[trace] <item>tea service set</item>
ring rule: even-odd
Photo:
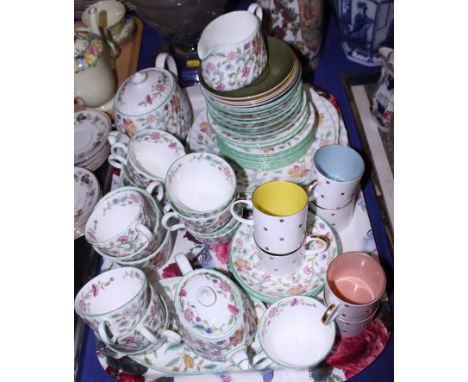
[[[202,87],[208,108],[207,116],[216,134],[226,144],[221,156],[206,152],[187,152],[184,143],[193,118],[187,97],[177,84],[175,63],[168,54],[158,54],[155,67],[137,72],[121,85],[114,99],[116,131],[103,131],[109,153],[109,163],[120,170],[121,186],[98,199],[94,192],[92,200],[79,203],[88,206],[84,235],[96,252],[117,265],[90,280],[75,296],[75,310],[112,352],[142,362],[173,349],[182,349],[221,368],[234,365],[242,370],[276,367],[307,369],[319,363],[330,353],[338,332],[342,337],[359,335],[375,315],[385,289],[385,274],[380,264],[365,252],[341,252],[336,234],[350,223],[357,188],[364,171],[364,162],[358,153],[347,146],[336,144],[322,146],[313,156],[313,180],[304,185],[284,180],[272,180],[259,184],[250,195],[240,197],[236,174],[231,163],[243,149],[246,154],[240,161],[242,166],[261,160],[269,168],[293,162],[310,147],[317,121],[313,103],[306,96],[300,78],[300,67],[294,58],[273,83],[257,82],[271,62],[271,53],[260,32],[261,8],[253,3],[248,10],[228,13],[212,21],[202,33],[198,47],[201,60]],[[188,231],[196,240],[209,245],[230,243],[229,266],[233,279],[215,269],[193,269],[185,252],[173,256],[183,276],[172,280],[154,280],[173,253],[176,230]],[[267,116],[274,111],[273,117],[286,122],[275,130],[276,141],[266,131],[273,126]],[[267,157],[260,153],[264,147],[273,147],[279,155]],[[302,137],[288,153],[288,143],[298,135]],[[214,127],[221,120],[235,122],[229,132],[225,121]],[[291,122],[290,107],[300,115]],[[257,94],[249,93],[248,86],[257,86]],[[249,131],[247,127],[254,120],[261,121]],[[324,289],[323,302],[316,296]],[[169,290],[169,297],[161,293],[161,288]],[[254,150],[244,150],[254,141]],[[231,92],[242,91],[240,98]]]

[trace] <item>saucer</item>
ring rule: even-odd
[[[305,251],[303,264],[301,269],[290,275],[275,277],[267,273],[262,267],[253,236],[253,227],[245,224],[241,225],[234,235],[230,244],[229,268],[235,278],[250,295],[268,303],[273,303],[282,298],[297,295],[315,296],[322,291],[325,281],[327,268],[330,261],[338,255],[340,249],[338,239],[334,231],[323,219],[309,211],[307,233],[329,237],[330,243],[329,248],[325,251],[311,254]]]
[[[184,343],[174,344],[166,343],[155,351],[143,354],[128,356],[134,361],[152,370],[168,375],[195,375],[209,373],[218,373],[223,372],[233,367],[232,362],[220,362],[208,360],[194,353]],[[172,279],[165,279],[160,281],[168,297],[173,298],[178,282],[181,278],[177,277]],[[257,315],[257,324],[266,309],[262,302],[252,298]],[[259,346],[258,337],[256,337],[253,346],[257,343],[257,347]]]
[[[98,181],[94,174],[84,168],[74,167],[74,223],[75,239],[84,235],[84,227],[90,214],[97,203],[100,195],[100,189]]]
[[[318,94],[316,90],[311,87],[303,86],[310,97],[317,110],[318,116],[318,125],[316,129],[313,143],[302,157],[295,162],[289,165],[278,169],[262,171],[249,169],[245,169],[232,163],[231,164],[235,171],[238,185],[238,190],[241,196],[249,195],[259,185],[268,181],[281,179],[291,181],[303,185],[308,184],[312,178],[313,157],[317,149],[322,146],[337,143],[344,145],[348,145],[348,140],[347,133],[342,120],[333,104],[324,97]],[[191,151],[198,152],[210,152],[217,155],[221,154],[215,135],[208,122],[206,114],[206,109],[202,109],[192,126],[187,137],[187,141]]]
[[[88,109],[74,113],[74,160],[75,164],[85,161],[95,156],[107,143],[107,137],[112,128],[110,118],[104,113],[97,111]]]

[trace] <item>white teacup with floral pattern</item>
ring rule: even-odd
[[[243,370],[248,370],[249,362],[246,349],[254,340],[256,328],[254,308],[246,304],[238,287],[227,277],[217,271],[206,269],[193,270],[189,262],[183,254],[176,254],[175,259],[181,271],[184,276],[177,286],[175,293],[174,300],[179,331],[182,335],[186,344],[196,353],[208,359],[222,361],[230,360]]]
[[[121,168],[125,166],[128,175],[140,183],[147,185],[156,180],[163,182],[170,165],[177,159],[185,154],[185,150],[182,144],[172,135],[164,131],[156,129],[145,129],[138,132],[133,136],[128,144],[120,142],[115,142],[111,147],[111,154],[109,157],[109,163],[117,168]]]
[[[177,159],[171,166],[167,172],[165,183],[166,191],[170,204],[176,208],[187,217],[204,218],[211,217],[223,210],[231,203],[237,193],[237,189],[236,176],[233,169],[225,160],[218,156],[210,153],[191,153]]]
[[[106,329],[111,333],[113,338],[117,338],[128,333],[139,324],[149,305],[150,296],[150,292],[145,274],[141,270],[131,267],[123,267],[104,272],[92,279],[81,288],[75,299],[75,311],[101,338],[105,336]]]
[[[107,194],[103,197],[95,207],[88,220],[85,227],[85,237],[88,242],[105,254],[116,257],[135,255],[142,252],[155,241],[154,233],[151,230],[151,219],[145,207],[145,202],[142,195],[136,190],[123,187]]]
[[[151,286],[149,286],[150,294],[150,301],[147,309],[141,321],[130,331],[118,337],[111,334],[109,328],[99,331],[99,335],[102,341],[109,345],[114,349],[121,353],[132,354],[143,351],[147,352],[158,348],[165,342],[176,343],[180,343],[182,339],[179,334],[167,329],[168,325],[168,313],[167,308],[160,297],[156,293]]]
[[[250,5],[247,11],[234,11],[220,16],[205,27],[198,42],[197,51],[200,58],[203,78],[208,85],[215,90],[224,91],[239,89],[248,85],[258,78],[263,71],[267,63],[267,53],[264,40],[260,29],[262,17],[262,8],[256,3]]]
[[[320,320],[326,308],[321,302],[314,298],[303,296],[290,296],[277,301],[269,307],[262,317],[258,329],[258,335],[261,347],[264,351],[253,358],[253,363],[259,370],[276,364],[285,368],[302,369],[308,369],[316,365],[324,359],[331,350],[335,340],[336,330],[334,325],[323,325]]]

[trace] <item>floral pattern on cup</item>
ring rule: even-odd
[[[253,37],[242,44],[242,47],[236,46],[235,49],[224,51],[216,51],[215,54],[211,54],[202,61],[202,72],[204,80],[214,89],[219,90],[228,90],[241,88],[251,83],[261,74],[267,63],[267,54],[264,41],[260,33],[256,32]]]
[[[76,312],[84,321],[88,325],[97,333],[101,325],[105,324],[110,332],[115,336],[119,336],[129,332],[140,320],[148,305],[148,291],[146,279],[143,273],[137,269],[129,268],[120,269],[106,272],[96,277],[89,282],[79,291],[75,300],[75,308]],[[93,304],[104,298],[106,299],[115,298],[116,291],[121,285],[125,285],[132,280],[137,280],[142,284],[140,289],[133,298],[122,306],[113,308],[111,304],[108,312],[96,311]]]
[[[231,166],[222,158],[210,153],[191,153],[176,160],[169,169],[166,176],[165,183],[168,197],[173,207],[182,212],[184,216],[196,218],[209,218],[224,209],[231,201],[236,194],[237,190],[236,176]],[[217,170],[216,176],[221,175],[229,188],[229,195],[230,195],[222,205],[212,210],[201,212],[188,207],[181,203],[178,199],[177,195],[173,195],[171,191],[174,184],[174,180],[178,175],[178,173],[186,164],[200,166],[203,164],[207,164],[209,168],[212,168]]]
[[[116,237],[108,241],[106,241],[104,246],[94,241],[98,239],[96,233],[99,228],[100,222],[101,220],[93,215],[89,218],[92,219],[91,224],[88,222],[86,229],[86,237],[91,244],[97,247],[103,252],[111,256],[118,256],[120,257],[132,255],[138,253],[145,248],[149,244],[146,238],[135,228],[129,227]],[[117,206],[122,207],[133,205],[138,205],[142,202],[136,193],[125,193],[125,194],[114,197],[110,200],[108,200],[102,210],[103,216]],[[149,225],[149,221],[141,210],[135,219],[145,225]]]
[[[330,227],[319,217],[309,212],[307,221],[308,223],[307,234],[328,237],[330,244],[326,251],[316,253],[314,249],[319,249],[323,244],[318,241],[312,243],[309,247],[312,251],[306,251],[304,260],[301,269],[292,275],[287,275],[280,277],[274,277],[266,272],[263,267],[254,240],[252,227],[241,224],[231,241],[230,250],[230,269],[234,277],[248,293],[266,302],[272,303],[281,298],[296,295],[315,296],[321,291],[325,283],[326,273],[328,263],[339,254],[339,244],[337,238]]]

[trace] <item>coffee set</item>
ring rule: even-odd
[[[176,69],[172,57],[164,53],[157,56],[155,67],[137,72],[122,84],[114,100],[117,131],[105,133],[106,144],[110,147],[109,163],[120,170],[122,185],[97,201],[94,195],[79,205],[86,205],[85,237],[97,253],[114,263],[115,267],[93,278],[77,293],[74,309],[111,351],[173,374],[175,365],[188,355],[193,363],[197,358],[199,372],[224,370],[234,365],[241,370],[281,367],[293,369],[309,369],[323,360],[331,350],[337,335],[348,336],[360,334],[376,313],[386,284],[384,270],[371,256],[361,252],[342,253],[336,232],[349,224],[359,183],[364,171],[364,162],[356,151],[338,142],[339,126],[335,130],[336,141],[313,150],[313,173],[301,182],[270,178],[257,184],[250,194],[240,195],[235,166],[251,170],[279,171],[304,157],[311,148],[320,120],[316,99],[309,96],[300,79],[300,66],[289,47],[274,39],[264,40],[260,32],[261,9],[254,3],[248,10],[228,13],[212,21],[203,31],[198,47],[201,60],[202,91],[207,105],[207,123],[214,133],[220,153],[185,151],[184,144],[192,119],[190,103],[175,81]],[[186,252],[177,253],[174,258],[183,276],[172,280],[159,280],[159,273],[174,251],[175,234],[181,229],[206,245],[230,244],[229,266],[233,279],[214,269],[193,269]],[[315,297],[325,288],[324,303]],[[168,353],[178,352],[164,365]],[[262,302],[271,304],[266,310]]]

